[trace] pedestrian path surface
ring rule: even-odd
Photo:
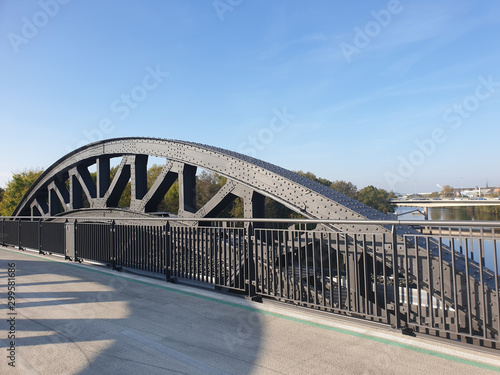
[[[368,326],[334,316],[270,302],[258,303],[235,296],[107,269],[101,266],[73,263],[54,256],[44,256],[11,248],[0,248],[0,300],[1,312],[0,335],[0,374],[278,374],[487,374],[500,372],[500,353],[484,353],[471,348],[464,348],[419,337],[408,337],[387,327]],[[13,286],[12,280],[15,284],[15,295],[8,296],[8,285]]]

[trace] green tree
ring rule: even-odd
[[[394,208],[388,201],[390,195],[387,191],[383,189],[379,189],[371,185],[366,187],[359,191],[358,196],[358,200],[363,203],[376,209],[384,213],[394,212]]]
[[[357,199],[358,193],[357,186],[351,183],[352,182],[347,182],[342,180],[338,180],[334,182],[330,185],[332,189],[342,193],[354,199]]]
[[[27,191],[43,172],[43,169],[30,169],[32,170],[27,170],[20,173],[14,173],[12,179],[8,182],[0,204],[0,216],[11,216],[19,203]]]
[[[306,177],[310,179],[326,186],[331,186],[332,184],[332,182],[326,179],[321,178],[317,177],[316,176],[314,173],[308,172],[304,172],[300,170],[296,172],[296,173],[304,177]]]
[[[454,194],[454,188],[449,185],[444,185],[441,191],[441,195],[444,197],[452,197]]]
[[[0,187],[0,202],[2,201],[5,190],[4,189]]]
[[[158,211],[164,211],[169,212],[174,214],[178,214],[179,208],[179,186],[177,180],[171,187],[166,194],[162,202],[158,207]]]
[[[196,186],[196,195],[197,207],[199,208],[203,206],[223,187],[227,180],[226,178],[216,173],[203,170],[197,177]]]

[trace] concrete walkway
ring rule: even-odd
[[[361,325],[330,315],[316,313],[276,303],[253,303],[241,298],[186,286],[169,284],[164,281],[109,270],[98,266],[72,263],[53,256],[40,256],[32,252],[0,248],[0,302],[1,310],[0,333],[0,374],[305,374],[484,374],[500,372],[500,353],[486,354],[473,349],[454,346],[417,337],[407,337],[389,328]],[[15,271],[15,305],[9,310],[7,289],[9,277],[12,285],[13,273],[9,271],[9,263]]]

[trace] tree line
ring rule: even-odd
[[[394,212],[394,207],[387,201],[394,196],[385,190],[377,188],[371,185],[358,190],[356,185],[342,180],[332,181],[318,177],[310,172],[297,171],[301,175],[333,189],[370,206],[384,213]],[[5,189],[0,188],[0,216],[10,216],[13,212],[29,188],[44,171],[40,169],[33,169],[14,174],[7,184]],[[197,175],[196,192],[196,202],[198,207],[202,207],[223,187],[227,180],[224,176],[203,170]],[[179,189],[177,180],[165,195],[158,207],[158,212],[166,212],[177,214],[179,207]],[[279,203],[266,197],[265,202],[265,217],[286,218],[301,218],[301,216]],[[244,206],[242,198],[236,198],[219,216],[224,217],[243,217],[244,211]],[[147,170],[147,180],[148,190],[152,186],[160,174],[163,167],[155,164]],[[129,182],[121,196],[118,207],[129,207],[131,198],[131,186]],[[115,176],[118,170],[117,166],[110,169],[111,180]],[[92,178],[96,181],[96,173],[91,173]]]

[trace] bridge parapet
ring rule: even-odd
[[[392,233],[324,231],[320,229],[338,223],[333,220],[166,218],[147,218],[139,222],[135,217],[87,217],[69,217],[67,222],[48,221],[54,218],[27,220],[1,220],[0,243],[45,253],[53,253],[80,261],[97,261],[115,268],[124,268],[162,276],[171,281],[198,282],[239,291],[253,298],[269,298],[388,324],[407,332],[424,333],[496,348],[500,346],[499,299],[499,223],[455,223],[429,222],[436,232],[425,234],[423,228],[415,229],[418,234],[395,236],[395,225],[415,225],[423,222],[389,221]],[[190,221],[204,221],[204,226],[184,225]],[[476,228],[482,236],[471,236]],[[350,221],[342,223],[349,226],[358,223]],[[435,248],[437,255],[424,249]]]

